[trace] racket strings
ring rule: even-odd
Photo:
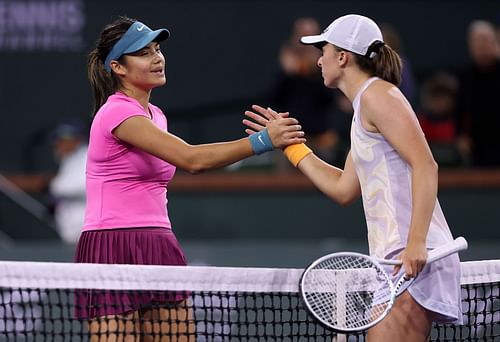
[[[303,291],[312,310],[320,320],[329,325],[342,329],[354,329],[366,326],[373,322],[383,315],[387,309],[387,304],[391,297],[391,288],[386,284],[390,281],[384,271],[367,258],[345,255],[327,259],[317,264],[309,271],[309,275],[302,285]]]

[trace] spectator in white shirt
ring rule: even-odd
[[[51,180],[49,187],[49,191],[55,202],[54,214],[56,226],[61,238],[65,243],[74,244],[78,241],[84,219],[86,201],[85,188],[85,172],[86,166],[87,144],[84,125],[76,121],[68,121],[57,126],[53,133],[54,150],[55,156],[59,164],[57,175]]]

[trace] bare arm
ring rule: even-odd
[[[299,163],[298,167],[315,185],[318,189],[341,205],[346,206],[350,204],[360,196],[361,192],[358,178],[352,162],[351,153],[349,152],[345,165],[344,170],[331,165],[327,163],[312,153],[307,156]]]
[[[363,114],[363,123],[368,130],[381,133],[391,144],[403,159],[407,161],[412,170],[412,212],[407,245],[402,258],[407,275],[416,276],[424,266],[427,257],[426,244],[426,239],[437,196],[437,190],[438,168],[411,106],[397,88],[384,82],[377,82],[362,95],[361,106]]]
[[[327,163],[312,153],[308,155],[299,162],[298,167],[315,185],[323,193],[342,205],[347,205],[351,203],[361,195],[359,181],[355,172],[350,153],[347,158],[344,170],[331,165]],[[268,110],[260,106],[255,105],[251,108],[256,112],[246,111],[245,114],[254,121],[244,120],[243,123],[249,127],[251,127],[245,131],[249,134],[263,129],[268,123],[268,121],[274,119],[281,115],[271,110]]]
[[[172,134],[161,130],[148,118],[141,116],[133,116],[121,123],[113,132],[114,136],[123,141],[192,173],[197,173],[204,170],[217,168],[225,166],[250,156],[254,154],[248,138],[243,138],[235,141],[195,145],[189,144]],[[303,132],[299,131],[300,127],[295,119],[289,118],[269,122],[268,129],[274,147],[282,147],[292,143],[305,141],[302,137]]]

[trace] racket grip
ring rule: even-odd
[[[464,237],[458,237],[452,242],[441,246],[430,251],[428,255],[427,263],[429,263],[438,260],[456,252],[467,249],[468,247],[468,243]]]
[[[467,249],[468,245],[467,240],[463,237],[459,237],[451,242],[436,248],[432,250],[428,253],[427,263],[432,263],[430,262],[436,261],[456,252]],[[376,259],[379,263],[387,265],[401,265],[402,261],[400,260]]]

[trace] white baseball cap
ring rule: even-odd
[[[371,58],[375,55],[379,47],[384,44],[381,30],[375,22],[369,18],[364,16],[353,14],[340,17],[335,20],[319,35],[309,36],[305,36],[300,39],[302,43],[308,45],[313,45],[320,47],[326,43],[330,43],[340,48],[347,50],[351,52]]]

